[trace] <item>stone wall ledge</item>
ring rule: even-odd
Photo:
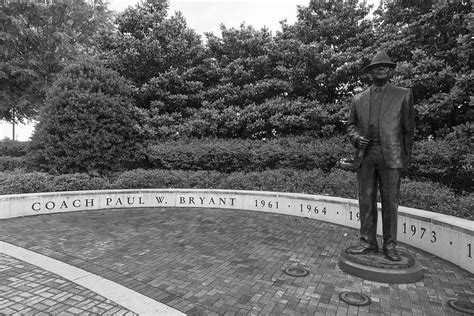
[[[358,200],[310,194],[256,191],[200,189],[121,189],[119,190],[73,191],[4,195],[0,195],[0,219],[75,211],[126,208],[189,207],[217,208],[269,212],[315,219],[358,229]],[[399,207],[398,236],[399,241],[426,251],[451,262],[474,274],[474,221],[407,207]],[[379,215],[378,233],[381,234],[381,215]]]

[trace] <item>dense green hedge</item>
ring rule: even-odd
[[[74,174],[54,176],[44,173],[24,173],[20,172],[0,173],[0,194],[7,194],[41,192],[81,190],[157,188],[196,188],[253,190],[304,193],[335,196],[355,199],[357,195],[355,173],[337,169],[330,173],[326,173],[320,170],[305,171],[292,169],[280,169],[257,172],[245,172],[223,173],[215,171],[150,170],[137,169],[116,174],[113,178],[102,178],[94,177],[84,174]],[[402,182],[401,193],[401,205],[460,217],[474,220],[474,215],[471,210],[474,200],[474,194],[456,195],[448,188],[435,183],[406,180]]]
[[[145,166],[149,169],[180,170],[204,170],[228,173],[240,171],[245,172],[253,172],[271,169],[289,168],[299,170],[308,170],[319,169],[328,172],[334,169],[338,159],[352,156],[352,148],[348,141],[342,136],[319,139],[311,137],[290,137],[267,140],[229,139],[221,139],[209,138],[205,139],[183,138],[176,140],[159,141],[149,146],[147,150],[147,163],[133,168]],[[406,174],[410,179],[420,181],[430,181],[440,183],[457,191],[473,192],[473,175],[474,155],[469,144],[460,140],[426,140],[414,142],[413,155]],[[9,171],[25,168],[25,161],[23,155],[27,152],[28,142],[0,141],[0,171]]]
[[[149,146],[148,152],[149,167],[155,169],[178,170],[212,170],[221,172],[254,171],[261,171],[269,169],[288,168],[303,170],[321,169],[325,171],[333,170],[338,160],[347,157],[351,157],[353,149],[347,140],[343,136],[318,139],[310,137],[292,137],[267,140],[199,139],[183,139],[163,141]],[[469,145],[457,140],[448,141],[444,140],[428,140],[415,142],[413,153],[407,174],[412,180],[438,182],[459,191],[465,191],[472,192],[474,178],[473,174],[474,156],[471,152]]]
[[[310,170],[317,168],[328,171],[335,167],[338,160],[343,157],[350,157],[352,149],[348,141],[341,137],[334,137],[326,139],[317,139],[309,137],[294,137],[269,140],[201,139],[182,139],[157,143],[149,147],[147,152],[151,168],[156,169],[179,170],[213,170],[223,172],[250,171],[260,171],[268,169],[287,168]]]
[[[20,170],[10,172],[0,172],[0,194],[12,194],[23,193],[46,192],[67,191],[86,190],[98,190],[110,188],[110,180],[97,177],[92,177],[86,174],[82,174],[78,173],[74,174],[55,175],[39,172],[32,172],[26,173]]]
[[[26,168],[26,161],[25,157],[29,150],[30,146],[30,142],[22,142],[5,139],[0,141],[0,172],[8,171],[12,171],[16,169],[22,169]]]
[[[305,98],[289,99],[281,96],[271,97],[273,93],[282,94],[287,87],[279,87],[279,80],[270,80],[264,79],[255,83],[241,87],[224,85],[210,91],[212,95],[221,89],[222,97],[212,101],[204,101],[205,106],[191,109],[186,114],[173,112],[154,115],[150,122],[150,127],[158,137],[167,138],[172,137],[175,133],[189,137],[211,137],[249,139],[257,139],[273,137],[286,137],[290,135],[310,135],[314,137],[325,137],[343,132],[344,128],[343,120],[345,112],[343,103],[334,103],[326,104],[310,99]],[[177,99],[164,101],[159,103],[166,108]]]
[[[472,150],[472,145],[468,144],[468,140],[459,140],[455,139],[450,141],[446,140],[428,140],[415,142],[413,149],[413,153],[407,173],[410,178],[425,181],[427,180],[443,184],[457,190],[464,190],[469,192],[473,192],[474,182],[474,154]]]
[[[0,172],[7,171],[12,171],[16,169],[21,169],[25,168],[26,164],[25,159],[24,157],[1,156],[0,157]]]
[[[0,140],[0,156],[5,156],[18,157],[25,156],[29,150],[30,142],[24,142],[9,140],[10,139]]]

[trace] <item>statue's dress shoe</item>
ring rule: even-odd
[[[401,261],[401,258],[396,249],[395,245],[390,245],[382,248],[385,256],[388,260],[395,261]]]
[[[370,254],[372,253],[374,254],[378,253],[378,248],[377,246],[369,245],[359,245],[359,246],[348,249],[347,251],[349,254],[356,255]]]

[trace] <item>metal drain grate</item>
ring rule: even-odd
[[[474,316],[474,304],[470,302],[466,301],[462,301],[457,299],[451,299],[449,300],[448,301],[448,305],[455,310],[458,311],[469,314],[473,314]]]
[[[371,299],[366,295],[361,293],[355,292],[344,292],[339,295],[339,296],[342,301],[350,305],[359,306],[363,306],[371,304]]]
[[[309,274],[309,272],[307,269],[300,267],[290,267],[284,270],[284,272],[288,275],[295,277],[303,277]]]

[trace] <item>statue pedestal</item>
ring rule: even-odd
[[[347,250],[353,248],[351,247],[342,251],[338,264],[341,270],[352,275],[368,280],[378,282],[385,283],[400,284],[413,283],[417,282],[423,278],[423,268],[420,263],[407,253],[399,251],[402,260],[397,262],[386,259],[382,253],[375,254],[353,255],[348,253]]]

